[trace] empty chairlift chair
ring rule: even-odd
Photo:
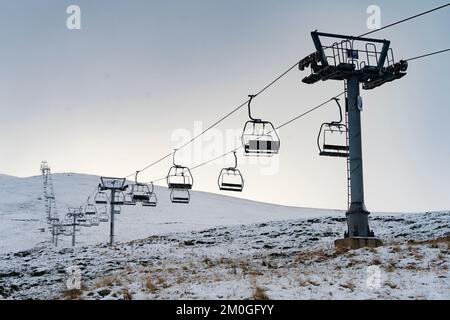
[[[218,185],[220,190],[226,191],[230,191],[241,192],[244,186],[244,181],[243,177],[241,173],[237,168],[237,158],[236,153],[234,150],[235,163],[234,167],[224,168],[221,171],[218,178]]]
[[[111,204],[118,205],[123,205],[125,201],[125,196],[123,192],[121,191],[116,191],[114,194],[113,200],[112,198],[111,200]]]
[[[154,192],[154,186],[152,182],[151,184],[151,188],[152,192],[151,193],[148,201],[144,201],[142,202],[142,206],[152,207],[156,207],[158,202],[156,195]]]
[[[280,144],[280,140],[275,128],[271,122],[253,118],[251,114],[251,109],[250,104],[255,95],[249,95],[248,108],[249,120],[245,123],[243,133],[241,139],[245,155],[268,156],[279,153]]]
[[[189,189],[171,189],[170,198],[172,203],[176,203],[187,204],[190,202],[190,194]]]
[[[339,99],[334,98],[338,106],[340,114],[340,118],[339,121],[335,121],[328,123],[324,123],[321,125],[317,139],[317,143],[319,151],[319,156],[339,157],[343,157],[347,158],[349,154],[349,148],[347,142],[347,134],[348,130],[346,125],[342,123],[342,111],[341,107],[339,103]]]
[[[124,205],[130,206],[130,205],[132,206],[137,204],[133,201],[133,195],[131,189],[130,191],[124,194]]]
[[[87,216],[92,216],[97,215],[97,210],[95,205],[90,202],[90,196],[87,201],[87,203],[84,209],[84,214]]]
[[[107,222],[109,221],[109,217],[106,206],[104,208],[100,209],[99,214],[99,221],[102,222]]]
[[[99,218],[96,214],[95,216],[92,216],[90,220],[91,221],[91,225],[94,226],[99,226],[100,220],[99,222]]]
[[[190,199],[190,195],[189,190],[192,189],[193,183],[193,177],[189,168],[179,165],[175,164],[175,154],[177,150],[175,150],[173,154],[173,166],[169,170],[168,174],[166,177],[168,187],[171,191],[170,198],[173,203],[189,203]]]
[[[96,204],[107,204],[108,202],[108,197],[107,193],[102,191],[98,191],[95,196],[94,199]]]
[[[132,185],[131,194],[132,196],[132,200],[135,204],[139,202],[143,204],[144,203],[149,202],[152,191],[148,184],[139,183],[137,177],[140,171],[136,171],[135,180],[135,184]],[[151,185],[152,187],[153,189],[153,185]]]

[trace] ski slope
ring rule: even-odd
[[[121,242],[174,232],[180,232],[200,230],[215,226],[228,225],[235,225],[323,216],[337,215],[344,216],[343,211],[288,207],[245,200],[227,196],[209,193],[192,191],[191,203],[187,205],[170,203],[168,188],[155,186],[155,191],[158,197],[158,206],[154,208],[137,206],[123,206],[121,214],[115,217],[115,229],[116,241]],[[45,211],[43,197],[42,176],[19,178],[0,174],[0,253],[29,249],[41,245],[50,245],[50,233],[46,230]],[[57,204],[60,217],[65,215],[68,207],[78,207],[83,204],[99,183],[99,177],[90,175],[70,173],[53,174],[53,180]],[[109,223],[102,223],[99,227],[82,228],[81,232],[77,234],[77,245],[104,243],[109,239]],[[71,245],[71,237],[60,236],[59,245],[63,247]]]

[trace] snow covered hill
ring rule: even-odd
[[[287,207],[250,201],[208,193],[193,192],[190,205],[175,205],[170,203],[168,189],[160,187],[155,188],[160,202],[157,208],[127,207],[117,216],[116,245],[112,248],[106,245],[108,238],[108,224],[82,229],[77,238],[77,247],[71,248],[69,239],[62,237],[58,249],[50,243],[50,235],[46,229],[41,177],[19,178],[0,175],[0,299],[253,299],[450,299],[450,212],[436,212],[412,214],[371,214],[371,226],[384,243],[384,247],[340,252],[334,248],[333,241],[341,236],[346,229],[345,215],[342,211]],[[67,208],[81,205],[98,183],[98,177],[78,174],[55,174],[53,179],[60,215],[64,214]],[[69,290],[66,286],[70,267],[80,270],[82,290]],[[378,281],[368,281],[372,267],[378,272]]]
[[[159,205],[155,208],[136,206],[124,206],[121,215],[116,216],[116,241],[125,241],[142,238],[157,234],[194,230],[200,230],[214,226],[243,224],[329,215],[338,215],[343,216],[344,212],[340,211],[287,207],[244,200],[215,194],[192,191],[191,204],[187,205],[170,203],[168,189],[163,187],[155,187]],[[42,181],[42,176],[23,178],[0,175],[0,253],[4,252],[30,249],[37,245],[49,245],[50,236],[48,231],[42,232],[41,228],[46,228]],[[99,182],[99,177],[88,175],[69,173],[63,174],[53,174],[53,181],[60,218],[67,213],[67,207],[79,207],[93,191]],[[109,226],[106,222],[98,227],[82,228],[77,237],[77,244],[82,245],[100,243],[107,243],[109,233]],[[60,246],[71,246],[71,238],[60,236]]]
[[[335,250],[333,243],[345,227],[345,219],[341,217],[326,217],[212,228],[200,231],[165,234],[118,244],[112,248],[105,245],[94,245],[74,248],[56,248],[48,246],[20,252],[0,255],[0,298],[17,299],[268,299],[450,299],[450,250],[450,212],[424,214],[374,217],[371,224],[385,243],[383,247],[372,249],[363,249],[340,252]],[[80,270],[81,290],[68,290],[66,284],[71,275],[67,270],[68,266]],[[378,269],[378,282],[367,281],[374,267]]]

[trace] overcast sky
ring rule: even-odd
[[[373,3],[381,7],[381,25],[386,24],[439,5],[445,1],[315,1],[245,0],[113,1],[2,0],[0,14],[0,65],[0,134],[1,140],[0,173],[24,177],[38,174],[40,160],[47,160],[54,172],[74,172],[114,176],[125,176],[163,156],[192,135],[208,126],[246,100],[247,95],[258,91],[284,70],[314,50],[310,35],[313,30],[357,35],[366,32],[367,7]],[[410,63],[407,77],[371,91],[361,91],[364,102],[363,121],[363,142],[366,204],[370,211],[412,211],[450,209],[450,144],[449,53]],[[315,140],[320,124],[336,117],[336,108],[330,105],[282,129],[280,155],[262,163],[252,163],[239,152],[239,166],[246,179],[244,192],[234,196],[289,205],[329,208],[346,208],[346,159],[319,158]],[[256,117],[269,120],[278,125],[342,91],[343,84],[334,80],[307,86],[300,81],[308,73],[295,69],[255,100],[253,111]],[[450,47],[450,10],[446,9],[371,35],[391,40],[396,60]],[[221,124],[201,141],[179,154],[178,161],[193,166],[226,151],[239,141],[239,131],[248,117],[244,108]],[[218,192],[217,177],[220,167],[232,165],[234,160],[232,156],[194,171],[196,190]],[[76,3],[81,9],[81,30],[68,30],[66,7]],[[170,165],[170,159],[142,173],[142,181],[163,177]]]

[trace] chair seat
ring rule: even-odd
[[[243,189],[242,185],[241,187],[231,188],[233,187],[220,187],[219,189],[223,191],[230,191],[241,192]]]
[[[169,183],[168,186],[171,189],[192,189],[192,184],[178,183]]]
[[[326,150],[326,149],[331,150],[348,151],[349,149],[349,147],[348,146],[336,145],[324,144],[323,149]]]
[[[347,158],[348,157],[348,153],[332,152],[323,151],[318,155],[322,156],[339,157],[343,157]]]
[[[225,183],[222,183],[221,186],[226,187],[242,188],[242,184]]]

